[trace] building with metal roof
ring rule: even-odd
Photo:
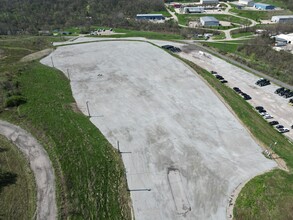
[[[212,5],[219,4],[219,0],[200,0],[200,4],[205,5]]]
[[[281,23],[293,23],[293,15],[280,15],[278,16],[272,16],[271,20],[272,22]]]
[[[293,44],[293,33],[289,34],[282,34],[275,36],[275,41],[278,42],[285,42],[287,44]]]
[[[181,8],[181,13],[203,13],[204,11],[204,7],[185,7]]]
[[[165,20],[165,17],[161,14],[137,14],[136,17],[137,20]]]
[[[212,26],[219,26],[219,22],[215,17],[207,16],[203,16],[205,17],[200,17],[200,21],[201,25],[205,27]]]
[[[254,5],[254,1],[252,0],[240,0],[237,2],[241,5],[249,7],[253,7]]]
[[[254,6],[256,9],[263,10],[274,10],[275,8],[275,6],[267,4],[261,3],[255,3]]]

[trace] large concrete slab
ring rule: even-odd
[[[203,81],[188,67],[164,51],[152,45],[142,42],[113,42],[109,41],[75,45],[60,47],[48,57],[42,60],[43,64],[52,65],[51,56],[56,67],[65,73],[69,72],[73,94],[79,107],[84,114],[88,114],[86,106],[87,100],[92,121],[115,147],[116,141],[120,140],[120,151],[132,153],[121,153],[127,172],[128,187],[131,191],[131,195],[135,217],[140,220],[161,219],[225,219],[229,196],[236,187],[242,182],[272,168],[276,165],[273,161],[267,159],[261,154],[261,150],[240,123]]]

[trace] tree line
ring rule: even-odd
[[[134,18],[137,13],[145,13],[164,10],[164,4],[163,0],[49,0],[0,0],[0,34],[10,34],[33,33],[37,33],[38,30],[49,30],[67,27],[90,25],[92,24],[116,27],[127,24],[127,20]]]

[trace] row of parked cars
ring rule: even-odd
[[[162,48],[170,51],[174,53],[181,52],[181,49],[177,47],[170,45],[163,45]]]
[[[228,81],[224,79],[225,78],[220,75],[217,75],[219,74],[215,71],[211,71],[211,75],[212,74],[219,80],[220,80],[221,83],[228,83]]]
[[[283,125],[279,124],[279,122],[274,120],[275,121],[270,121],[269,124],[273,126],[275,126],[276,129],[281,133],[285,133],[290,131],[289,129],[284,127]],[[256,106],[255,109],[266,119],[274,119],[272,118],[274,117],[269,114],[267,112],[264,108],[265,107],[260,106]],[[293,129],[293,124],[292,127]]]
[[[265,86],[270,85],[270,81],[266,79],[262,78],[260,78],[255,84],[262,87]]]
[[[280,95],[278,96],[281,96],[285,98],[289,98],[293,97],[293,91],[289,90],[290,89],[286,89],[283,87],[279,88],[273,93]]]
[[[246,100],[248,100],[252,99],[250,95],[247,94],[242,91],[237,87],[233,87],[233,90],[240,95]]]

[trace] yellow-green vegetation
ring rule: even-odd
[[[91,123],[87,117],[80,113],[75,105],[71,92],[69,81],[60,71],[42,65],[37,61],[26,63],[17,62],[22,56],[50,45],[51,38],[28,37],[27,39],[16,38],[11,40],[7,38],[1,42],[2,58],[1,67],[1,83],[6,86],[1,92],[1,97],[6,97],[16,93],[26,98],[26,103],[0,113],[0,118],[19,125],[33,134],[46,149],[54,166],[57,183],[57,194],[60,219],[130,219],[130,201],[126,183],[125,172],[120,155],[114,149],[95,126]],[[10,48],[14,46],[25,48],[30,50],[15,50]],[[2,108],[5,100],[1,100]],[[6,158],[13,161],[13,158]]]
[[[293,176],[292,172],[293,168],[293,144],[286,137],[279,133],[271,126],[254,110],[252,106],[230,88],[224,85],[214,78],[215,77],[207,71],[199,67],[190,61],[181,58],[179,58],[185,62],[199,74],[219,93],[249,130],[254,137],[258,140],[260,144],[267,147],[276,142],[278,142],[274,150],[286,163],[290,171],[288,172],[276,169],[267,173],[254,178],[244,187],[236,201],[236,205],[234,209],[234,218],[236,219],[293,219]]]
[[[4,137],[0,135],[0,219],[33,219],[36,207],[36,195],[35,182],[33,174],[29,167],[29,165],[24,156],[21,152]]]

